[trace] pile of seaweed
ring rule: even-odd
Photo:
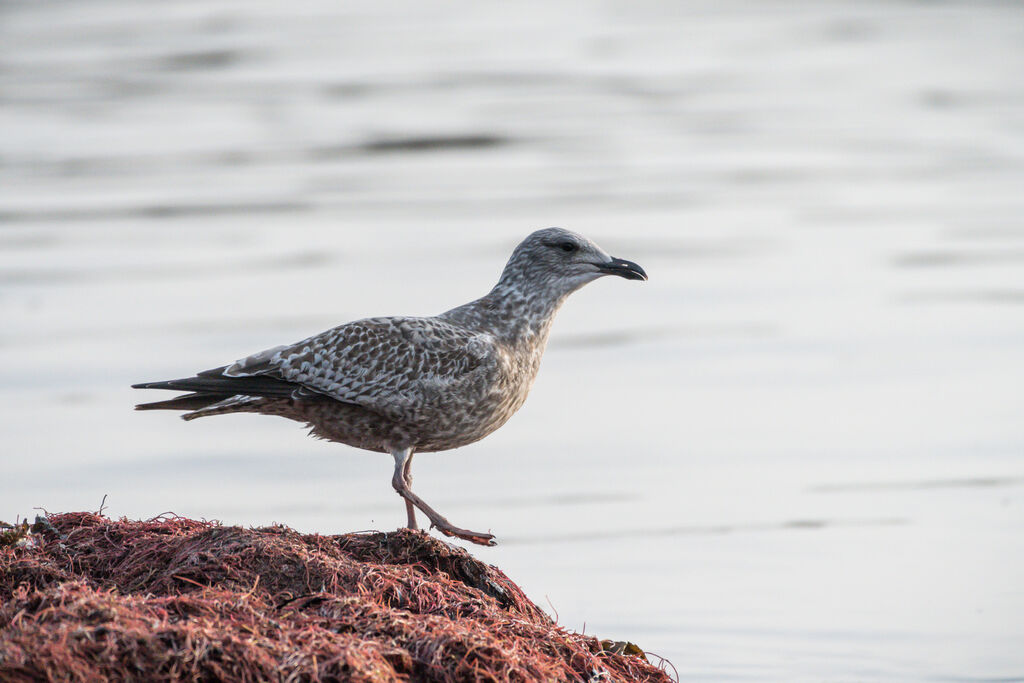
[[[483,680],[669,681],[666,672],[650,663],[636,647],[570,632],[558,626],[500,571],[423,532],[364,533],[333,536],[307,535],[279,526],[251,530],[166,515],[149,521],[112,520],[93,513],[66,513],[37,518],[35,525],[8,526],[0,536],[0,679],[5,681],[134,680],[300,681]]]

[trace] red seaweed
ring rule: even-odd
[[[49,515],[0,548],[0,680],[7,681],[477,681],[670,681],[665,671],[649,662],[635,646],[619,647],[559,627],[501,571],[440,540],[414,530],[329,536],[301,534],[282,526],[248,529],[167,516],[147,521],[112,520],[89,512]]]

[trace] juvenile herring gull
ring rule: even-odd
[[[395,462],[392,486],[405,500],[409,528],[417,528],[415,509],[419,508],[441,533],[484,545],[494,545],[493,535],[457,528],[412,492],[410,469],[413,453],[451,450],[478,441],[504,424],[523,403],[536,376],[554,316],[569,294],[603,275],[616,275],[633,280],[647,280],[646,272],[634,262],[612,257],[585,237],[563,229],[552,228],[535,231],[517,246],[493,289],[483,297],[433,317],[381,317],[358,320],[331,329],[294,344],[272,348],[189,378],[139,384],[133,388],[178,390],[192,392],[173,399],[135,406],[139,410],[164,409],[186,410],[183,419],[242,412],[278,415],[307,424],[314,436],[368,450],[392,454]]]

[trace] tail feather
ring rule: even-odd
[[[139,404],[135,406],[135,410],[185,410],[190,411],[200,409],[212,405],[230,396],[222,394],[202,393],[197,392],[176,397],[168,400]]]
[[[226,397],[222,400],[181,415],[181,418],[187,421],[201,417],[214,415],[244,412],[261,412],[261,408],[269,404],[282,403],[276,399],[263,397],[237,396]]]
[[[200,372],[194,377],[163,381],[142,383],[131,386],[138,389],[160,389],[192,392],[167,400],[140,404],[135,406],[136,410],[177,410],[190,411],[182,418],[189,419],[209,415],[233,412],[248,412],[275,399],[296,399],[308,402],[329,401],[333,399],[307,389],[300,384],[266,376],[229,377],[222,374],[226,367]]]

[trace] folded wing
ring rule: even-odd
[[[244,358],[228,366],[206,371],[190,378],[133,385],[137,388],[178,389],[194,393],[167,401],[140,405],[138,409],[198,409],[237,396],[297,399],[311,401],[334,400],[357,405],[384,414],[411,407],[457,382],[467,375],[497,361],[494,340],[488,335],[475,333],[434,318],[366,318],[336,327],[292,345],[277,347]]]

